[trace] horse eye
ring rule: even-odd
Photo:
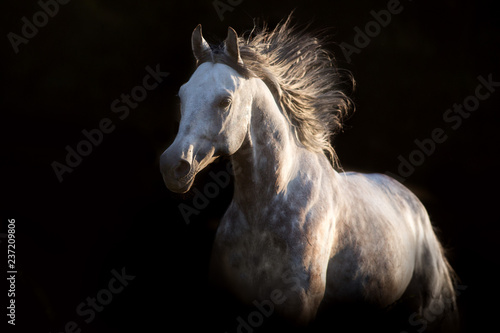
[[[219,107],[225,109],[229,107],[231,103],[231,98],[229,97],[223,97],[219,102]]]

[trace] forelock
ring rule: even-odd
[[[196,65],[197,67],[206,62],[219,63],[224,64],[230,67],[247,79],[253,76],[250,70],[244,65],[239,63],[234,59],[229,56],[225,51],[223,45],[218,45],[220,46],[212,47],[212,52],[208,53],[208,52],[198,61]]]

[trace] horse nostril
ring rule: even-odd
[[[184,160],[181,160],[174,169],[174,176],[178,179],[179,179],[188,175],[191,169],[191,165],[188,161]]]

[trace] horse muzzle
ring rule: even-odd
[[[167,188],[173,192],[180,193],[184,193],[188,191],[192,185],[196,171],[193,165],[194,164],[193,153],[193,145],[191,145],[184,151],[172,145],[160,156],[160,170],[162,174],[164,182]]]
[[[196,160],[199,153],[194,154],[194,148],[192,144],[186,149],[178,149],[176,146],[172,145],[160,156],[160,168],[165,185],[170,191],[178,193],[184,193],[190,190],[195,178],[196,174],[215,159],[214,154],[214,148],[209,149],[208,153],[202,154],[203,158],[201,161]]]

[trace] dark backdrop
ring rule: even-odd
[[[498,112],[500,91],[491,92],[487,99],[473,105],[479,76],[499,82],[499,24],[493,1],[400,1],[401,12],[391,16],[391,22],[377,31],[371,11],[387,10],[387,1],[219,1],[227,6],[221,19],[212,1],[116,1],[76,0],[52,9],[53,17],[36,14],[42,7],[35,0],[3,2],[1,25],[3,30],[1,73],[2,150],[1,229],[6,234],[8,217],[16,219],[16,327],[19,331],[58,332],[80,328],[83,332],[171,331],[183,326],[183,331],[237,331],[237,316],[246,317],[246,310],[227,307],[224,300],[206,285],[209,257],[215,228],[231,197],[231,187],[225,189],[186,224],[179,211],[178,203],[193,201],[193,194],[182,196],[172,194],[164,187],[158,166],[159,156],[176,135],[178,104],[176,93],[179,86],[189,78],[194,66],[190,45],[191,31],[202,22],[206,39],[213,42],[224,40],[229,24],[240,33],[253,27],[253,18],[266,19],[272,27],[295,9],[296,23],[312,22],[311,29],[328,29],[339,66],[351,70],[358,83],[353,97],[358,108],[334,143],[344,169],[392,174],[417,193],[426,206],[463,286],[459,299],[465,331],[482,331],[496,318],[498,299],[497,269],[498,205]],[[67,145],[75,149],[85,137],[82,131],[96,129],[104,117],[111,120],[114,131],[103,136],[99,144],[59,181],[52,167],[53,162],[65,163]],[[170,73],[122,120],[110,104],[142,83],[148,67]],[[414,140],[427,143],[435,128],[441,128],[448,138],[423,156]],[[474,110],[467,118],[444,121],[447,110],[468,101]],[[34,14],[40,26],[35,34],[28,26],[24,32],[31,36],[18,45],[17,53],[10,40],[23,34],[24,16],[32,23]],[[123,290],[114,294],[107,291],[114,275],[124,273],[130,278]],[[89,298],[98,296],[107,303],[91,318],[90,312],[80,316],[76,308],[90,310]],[[367,23],[372,30],[370,41],[356,40],[357,28],[364,31]],[[2,238],[1,273],[6,274],[7,249]],[[208,178],[206,172],[199,176],[194,187],[201,189]],[[413,158],[414,171],[400,166],[401,160]],[[7,306],[7,284],[2,284],[2,309]],[[341,49],[348,44],[358,49],[348,57]],[[225,169],[226,159],[212,165],[212,170]],[[416,332],[422,325],[411,325],[402,329]],[[2,310],[2,324],[8,320]]]

